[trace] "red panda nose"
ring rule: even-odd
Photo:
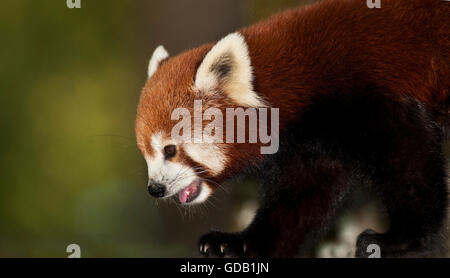
[[[164,196],[166,191],[166,189],[165,185],[159,183],[153,182],[149,182],[148,189],[149,192],[151,196],[158,198],[160,198]]]

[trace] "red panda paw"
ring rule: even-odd
[[[218,231],[212,231],[200,237],[199,244],[199,250],[201,255],[205,257],[233,258],[247,257],[247,247],[246,243],[241,234],[237,233],[226,233]]]

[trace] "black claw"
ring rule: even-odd
[[[201,254],[206,257],[243,257],[245,252],[246,248],[242,239],[238,234],[228,233],[224,233],[216,231],[213,231],[209,233],[202,236],[199,241],[199,249]]]

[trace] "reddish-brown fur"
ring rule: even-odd
[[[386,89],[386,93],[395,93],[400,99],[404,96],[411,96],[425,102],[434,112],[439,112],[443,104],[449,103],[450,73],[450,4],[439,0],[382,0],[382,9],[369,9],[366,5],[366,1],[322,1],[316,5],[279,14],[268,20],[242,30],[248,44],[255,75],[255,90],[263,95],[273,107],[281,107],[282,119],[287,121],[298,114],[310,102],[311,97],[339,90],[343,91],[356,83],[370,82]]]
[[[375,83],[386,90],[386,94],[394,94],[399,98],[411,96],[424,102],[432,112],[446,121],[449,115],[450,61],[450,4],[439,0],[382,0],[382,9],[368,9],[366,1],[344,0],[328,0],[312,6],[296,9],[275,15],[268,20],[241,30],[247,42],[254,74],[254,89],[273,107],[280,108],[280,131],[290,121],[297,118],[314,97],[338,90],[345,91],[359,83]],[[149,137],[155,130],[165,130],[168,135],[175,122],[170,120],[171,111],[177,107],[192,107],[193,100],[202,97],[191,89],[196,71],[206,54],[214,44],[207,44],[162,62],[155,74],[148,80],[141,97],[136,126],[138,141],[146,146],[144,151],[150,154]],[[232,148],[227,147],[227,153],[236,163],[239,169],[230,164],[223,176],[228,176],[255,159],[261,159],[258,145],[235,144]],[[224,98],[220,98],[217,105],[222,108],[236,106]]]

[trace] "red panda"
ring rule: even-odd
[[[199,248],[202,255],[217,257],[289,257],[301,254],[327,231],[343,201],[361,179],[369,179],[377,198],[383,201],[390,219],[390,228],[385,234],[367,230],[357,237],[355,256],[365,257],[368,244],[378,244],[384,257],[430,256],[433,244],[444,224],[448,203],[448,196],[443,148],[450,120],[450,3],[438,0],[382,0],[381,9],[371,9],[362,0],[326,0],[317,4],[280,13],[266,20],[228,35],[217,42],[204,45],[173,57],[161,46],[156,49],[150,61],[147,80],[139,102],[136,121],[137,143],[148,165],[149,184],[148,189],[151,195],[158,198],[177,198],[180,203],[187,205],[204,202],[223,181],[243,173],[252,173],[261,179],[262,194],[259,208],[251,224],[243,231],[232,233],[213,231],[200,237]],[[261,143],[179,143],[170,136],[176,123],[171,116],[174,109],[183,107],[192,112],[194,100],[202,100],[202,110],[216,108],[223,112],[228,108],[279,108],[279,150],[273,154],[260,154]]]

